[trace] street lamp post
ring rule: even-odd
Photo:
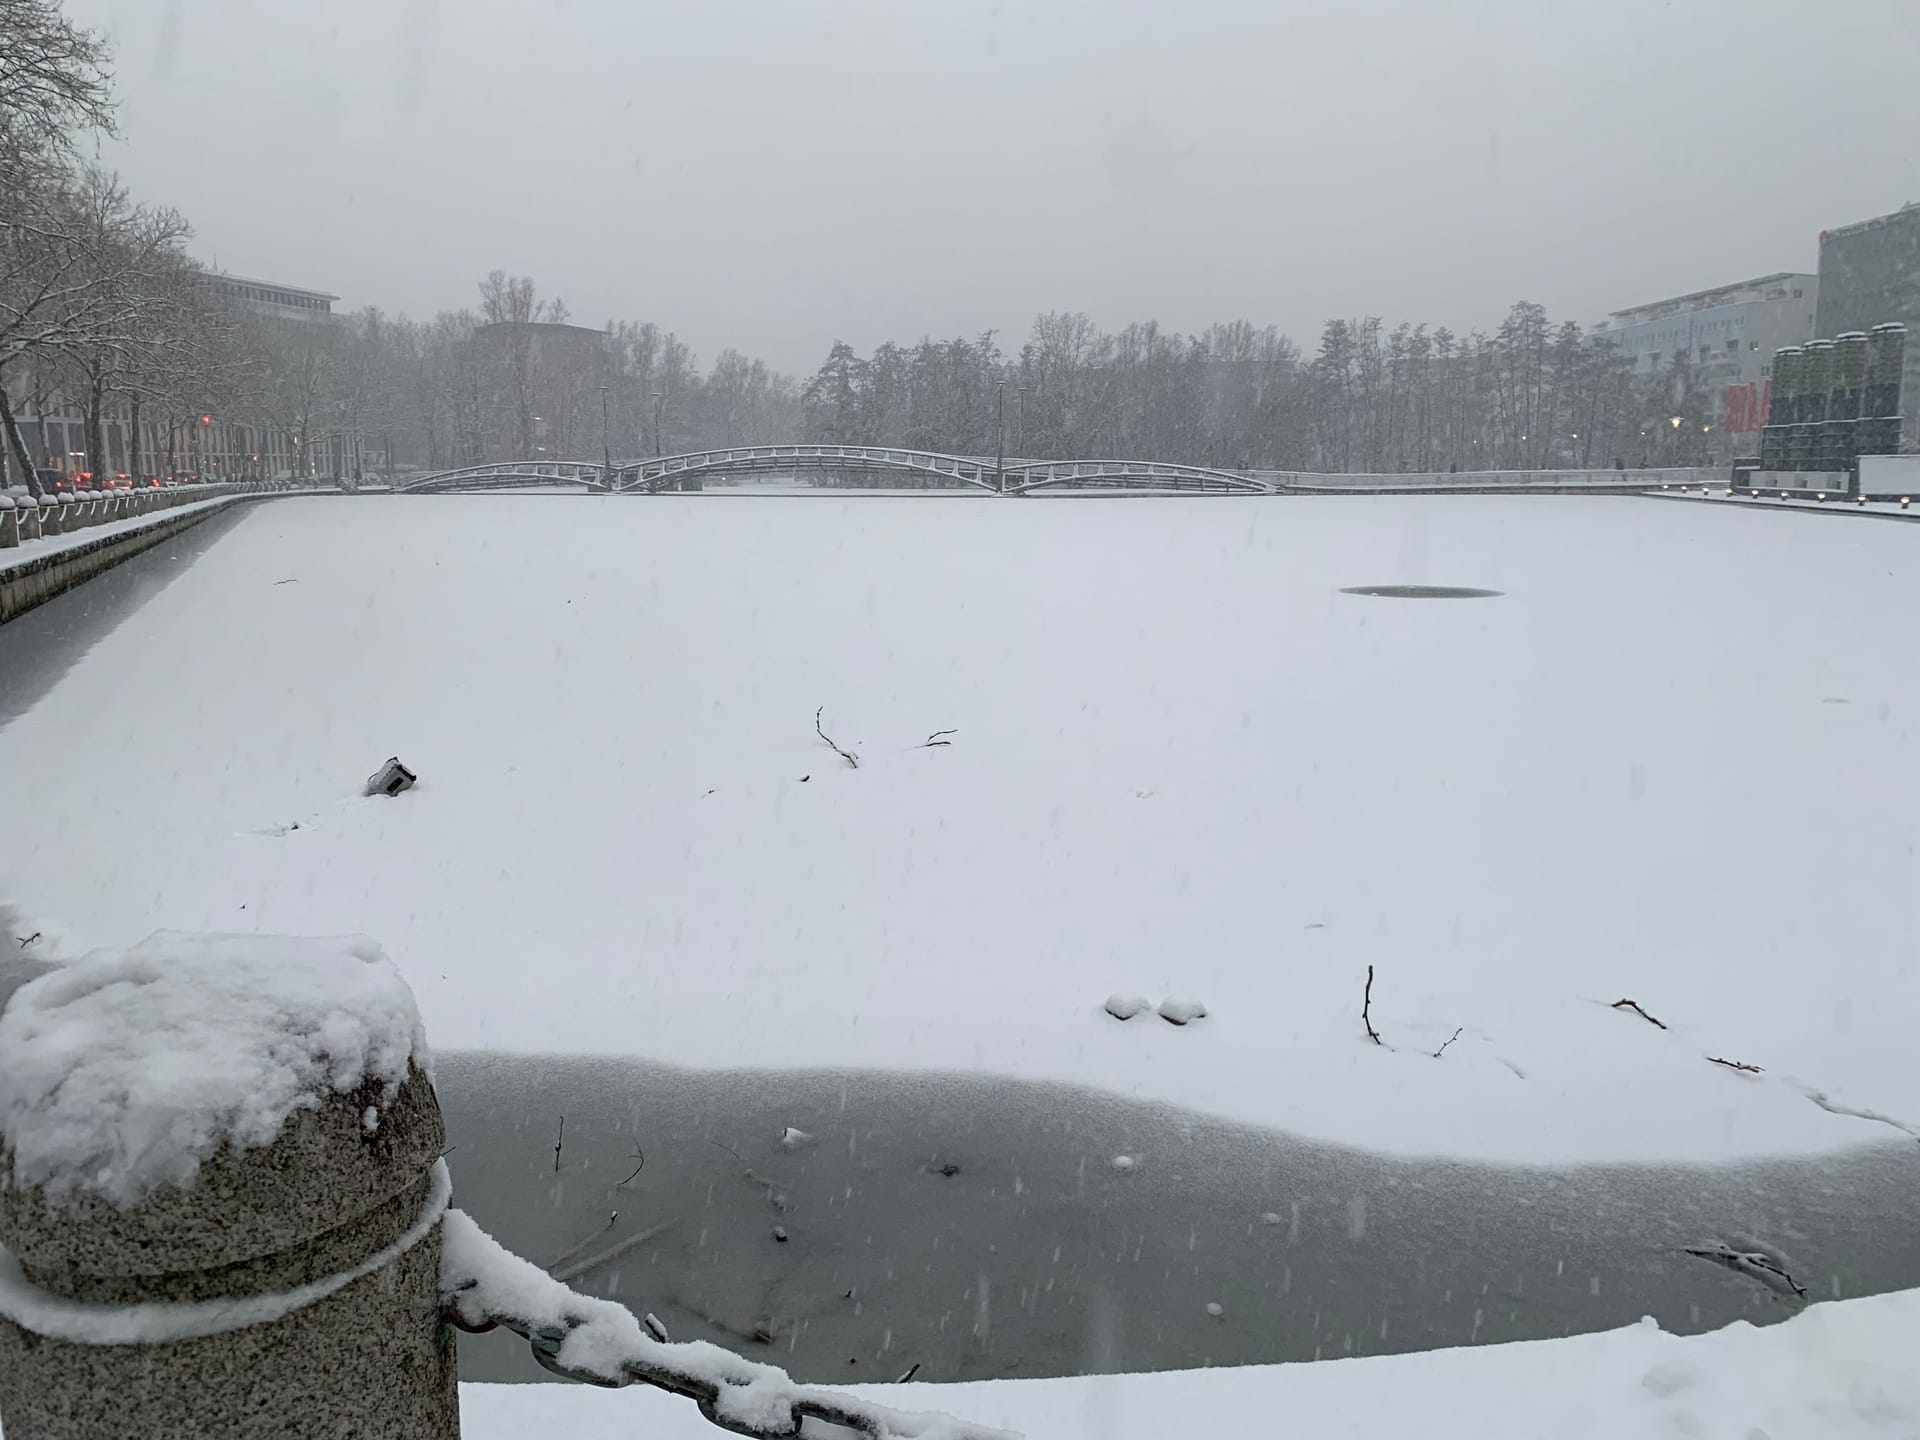
[[[997,441],[996,464],[996,491],[1005,494],[1004,456],[1005,444],[1005,396],[1006,382],[1000,379],[996,382],[997,398]]]
[[[609,389],[604,385],[599,388],[602,397],[603,419],[603,483],[611,488],[613,477],[613,468],[611,464],[610,437],[610,412]]]
[[[656,458],[660,458],[663,453],[662,447],[661,420],[663,397],[662,392],[652,392],[651,397],[654,402],[654,442]]]

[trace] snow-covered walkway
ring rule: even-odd
[[[1023,1432],[1031,1440],[1160,1440],[1181,1435],[1216,1440],[1354,1437],[1369,1440],[1739,1440],[1910,1440],[1920,1428],[1920,1292],[1816,1305],[1792,1320],[1761,1330],[1742,1323],[1687,1339],[1664,1334],[1649,1323],[1609,1333],[1538,1342],[1314,1364],[1046,1380],[861,1387],[861,1394],[903,1409],[932,1409]],[[467,1440],[516,1440],[529,1435],[564,1435],[570,1440],[711,1440],[719,1434],[685,1401],[652,1391],[469,1384],[462,1387],[462,1431]]]

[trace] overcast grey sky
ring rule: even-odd
[[[1181,331],[1236,317],[1276,322],[1309,349],[1325,317],[1362,313],[1488,327],[1522,297],[1586,323],[1612,309],[1773,270],[1815,268],[1817,233],[1920,197],[1920,0],[1311,0],[1005,0],[68,0],[70,13],[116,37],[124,138],[106,152],[143,198],[176,205],[197,228],[196,252],[224,267],[418,315],[474,303],[477,278],[494,267],[531,275],[582,323],[650,318],[681,333],[705,359],[729,345],[807,373],[837,336],[854,344],[999,329],[1011,350],[1041,309],[1083,309],[1106,327],[1149,317]]]

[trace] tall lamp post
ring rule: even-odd
[[[613,468],[611,464],[609,389],[604,385],[599,388],[602,397],[603,419],[603,482],[610,490],[613,480]]]
[[[1005,396],[1006,382],[1000,379],[996,382],[997,400],[997,441],[996,464],[996,490],[1000,493],[1005,494],[1004,456],[1005,444]]]
[[[663,392],[651,392],[651,397],[654,402],[654,441],[656,458],[660,458],[663,454],[662,445],[661,418],[662,412]]]

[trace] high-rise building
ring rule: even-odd
[[[1904,357],[1899,367],[1899,392],[1895,403],[1900,421],[1895,437],[1875,441],[1875,450],[1890,446],[1908,454],[1920,449],[1920,202],[1910,202],[1896,212],[1822,232],[1820,237],[1817,335],[1836,339],[1855,332],[1871,334],[1880,326],[1905,325]]]

